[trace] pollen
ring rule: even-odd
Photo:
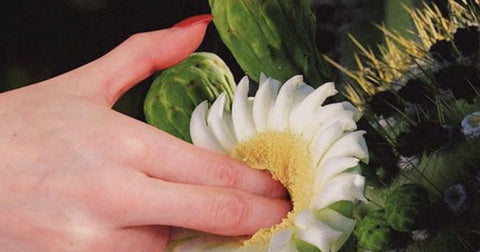
[[[244,142],[237,144],[230,155],[233,157],[243,161],[256,169],[267,171],[271,174],[274,179],[282,183],[289,192],[293,207],[292,211],[288,213],[287,217],[283,219],[281,223],[272,227],[262,229],[255,233],[249,240],[245,241],[245,245],[268,246],[268,243],[273,233],[287,228],[293,226],[293,221],[297,212],[309,206],[312,195],[314,167],[311,160],[309,144],[301,137],[289,132],[282,132],[268,131],[259,134],[252,138]]]

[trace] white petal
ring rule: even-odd
[[[304,83],[302,83],[302,84],[298,86],[294,94],[293,104],[292,107],[291,111],[294,111],[311,93],[315,91],[316,90],[312,87]],[[291,114],[290,117],[291,119]]]
[[[295,245],[292,241],[292,239],[293,231],[288,229],[286,230],[278,231],[271,237],[269,245],[267,252],[296,252],[298,251]]]
[[[313,165],[316,166],[319,162],[323,156],[328,150],[332,144],[336,142],[339,138],[343,136],[345,131],[352,131],[356,129],[356,125],[353,119],[354,114],[350,111],[342,111],[337,115],[332,118],[329,122],[324,123],[316,133],[311,143],[311,148],[310,148]]]
[[[295,95],[294,95],[298,87],[303,84],[303,76],[299,75],[293,77],[286,81],[282,87],[281,87],[274,105],[268,119],[268,128],[274,130],[282,131],[288,128],[290,113],[291,108],[294,102]]]
[[[290,119],[290,126],[294,132],[298,134],[302,132],[306,124],[305,118],[311,118],[315,110],[322,105],[325,100],[330,96],[334,95],[338,92],[335,89],[333,82],[329,82],[324,84],[308,95],[292,112]]]
[[[256,134],[251,111],[248,101],[248,97],[249,83],[248,77],[244,77],[240,82],[237,87],[235,91],[234,100],[232,106],[232,117],[234,129],[236,136],[237,140],[241,142],[247,140],[252,137]]]
[[[213,134],[217,140],[227,153],[233,150],[234,145],[236,142],[235,136],[231,127],[230,129],[231,121],[229,124],[228,121],[232,118],[227,114],[225,112],[225,105],[227,100],[226,93],[222,93],[216,100],[212,105],[208,114],[207,120],[208,126]]]
[[[221,153],[224,153],[224,149],[222,147],[218,142],[208,127],[205,120],[206,120],[208,107],[208,102],[204,101],[197,106],[192,113],[190,124],[190,133],[192,140],[193,144],[209,150]]]
[[[259,85],[260,85],[266,81],[267,81],[268,77],[262,72],[261,71],[259,81]]]
[[[255,127],[257,132],[259,133],[267,130],[268,120],[268,116],[273,107],[278,92],[279,86],[278,84],[273,84],[271,79],[268,79],[261,84],[255,96],[252,112],[253,110],[253,118]]]
[[[350,233],[353,229],[356,223],[357,222],[353,219],[348,218],[334,210],[327,208],[326,208],[316,213],[317,218],[324,222],[332,228],[338,231],[345,233]]]
[[[282,82],[281,82],[277,80],[272,78],[271,80],[271,84],[275,86],[278,86],[280,88],[282,86]]]
[[[334,103],[318,108],[312,115],[312,116],[299,119],[299,120],[303,120],[308,127],[305,127],[302,134],[305,140],[311,141],[313,137],[321,125],[326,122],[330,122],[333,117],[344,111],[343,105],[339,103]]]
[[[368,149],[364,137],[365,131],[356,131],[347,134],[342,137],[332,145],[325,155],[324,155],[323,159],[327,159],[333,157],[349,156],[359,158],[363,163],[368,163],[369,158],[368,153]]]
[[[343,173],[336,176],[329,181],[314,195],[312,203],[312,207],[316,209],[321,209],[326,207],[333,203],[344,200],[350,201],[354,201],[356,199],[365,200],[364,195],[363,197],[365,178],[357,173],[351,172],[353,173]]]
[[[295,224],[298,228],[297,235],[300,239],[318,247],[322,252],[326,252],[330,251],[331,246],[339,237],[344,234],[333,229],[326,224],[320,221],[314,216],[312,212],[308,210],[304,210],[297,215],[295,219]]]
[[[356,224],[355,220],[348,218],[337,212],[328,208],[326,208],[317,213],[316,216],[321,220],[334,229],[343,233],[342,237],[341,237],[331,244],[331,251],[334,252],[339,250],[348,239],[352,232]]]
[[[346,170],[357,166],[359,161],[358,159],[350,157],[334,157],[327,160],[321,162],[320,166],[316,172],[316,174],[313,191],[318,192],[325,184],[327,182],[335,176],[345,171]]]
[[[343,101],[345,102],[342,102],[344,109],[350,111],[354,112],[354,118],[355,122],[358,122],[361,118],[363,114],[357,109],[354,105],[347,101]]]

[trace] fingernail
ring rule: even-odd
[[[202,23],[209,23],[213,20],[213,16],[210,14],[203,14],[201,15],[194,16],[183,20],[173,26],[173,27],[177,28],[181,28],[191,26]]]

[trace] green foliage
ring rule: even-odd
[[[329,208],[338,212],[346,217],[351,218],[353,215],[353,202],[349,201],[339,201],[330,205]]]
[[[144,106],[144,110],[147,122],[183,140],[191,142],[189,131],[189,123],[191,114],[196,106],[204,100],[211,102],[223,92],[226,92],[227,96],[231,100],[233,96],[233,91],[235,87],[235,83],[232,75],[229,69],[219,57],[211,53],[195,53],[187,59],[171,68],[164,71],[155,79],[150,88],[145,99]]]
[[[411,184],[404,184],[395,189],[388,195],[385,206],[385,214],[387,222],[396,230],[402,232],[407,232],[412,230],[416,225],[418,219],[429,204],[429,199],[427,191],[418,185],[409,183]]]
[[[296,249],[297,247],[298,252],[321,252],[317,247],[309,243],[299,239],[295,238],[293,239]]]
[[[388,245],[392,240],[393,231],[390,226],[387,222],[384,217],[385,214],[383,210],[380,210],[371,212],[360,221],[357,228],[357,232],[356,232],[359,245],[368,250],[375,251],[382,251],[386,249]]]
[[[316,19],[311,9],[311,0],[282,1],[278,0],[267,1],[249,0],[210,0],[211,11],[214,17],[214,23],[223,41],[232,53],[239,64],[251,79],[258,81],[261,72],[268,76],[283,82],[297,74],[303,74],[307,83],[316,87],[331,78],[326,64],[319,54],[316,44]]]

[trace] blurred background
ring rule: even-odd
[[[83,0],[16,0],[2,6],[3,30],[0,45],[0,92],[6,91],[53,77],[87,63],[103,55],[134,33],[166,28],[187,17],[203,13],[209,13],[208,0]],[[355,47],[347,37],[348,32],[352,34],[361,42],[373,45],[381,39],[380,32],[373,27],[373,23],[384,23],[389,27],[394,27],[407,34],[412,25],[402,5],[412,6],[420,4],[420,0],[314,0],[314,9],[318,22],[317,42],[321,52],[326,54],[347,66],[352,67],[352,53]],[[115,109],[143,121],[142,107],[144,96],[153,78],[152,76],[134,88],[115,105]],[[231,69],[237,82],[244,74],[220,39],[213,24],[208,30],[206,38],[198,50],[213,52],[219,55]],[[436,0],[440,3],[444,1]]]

